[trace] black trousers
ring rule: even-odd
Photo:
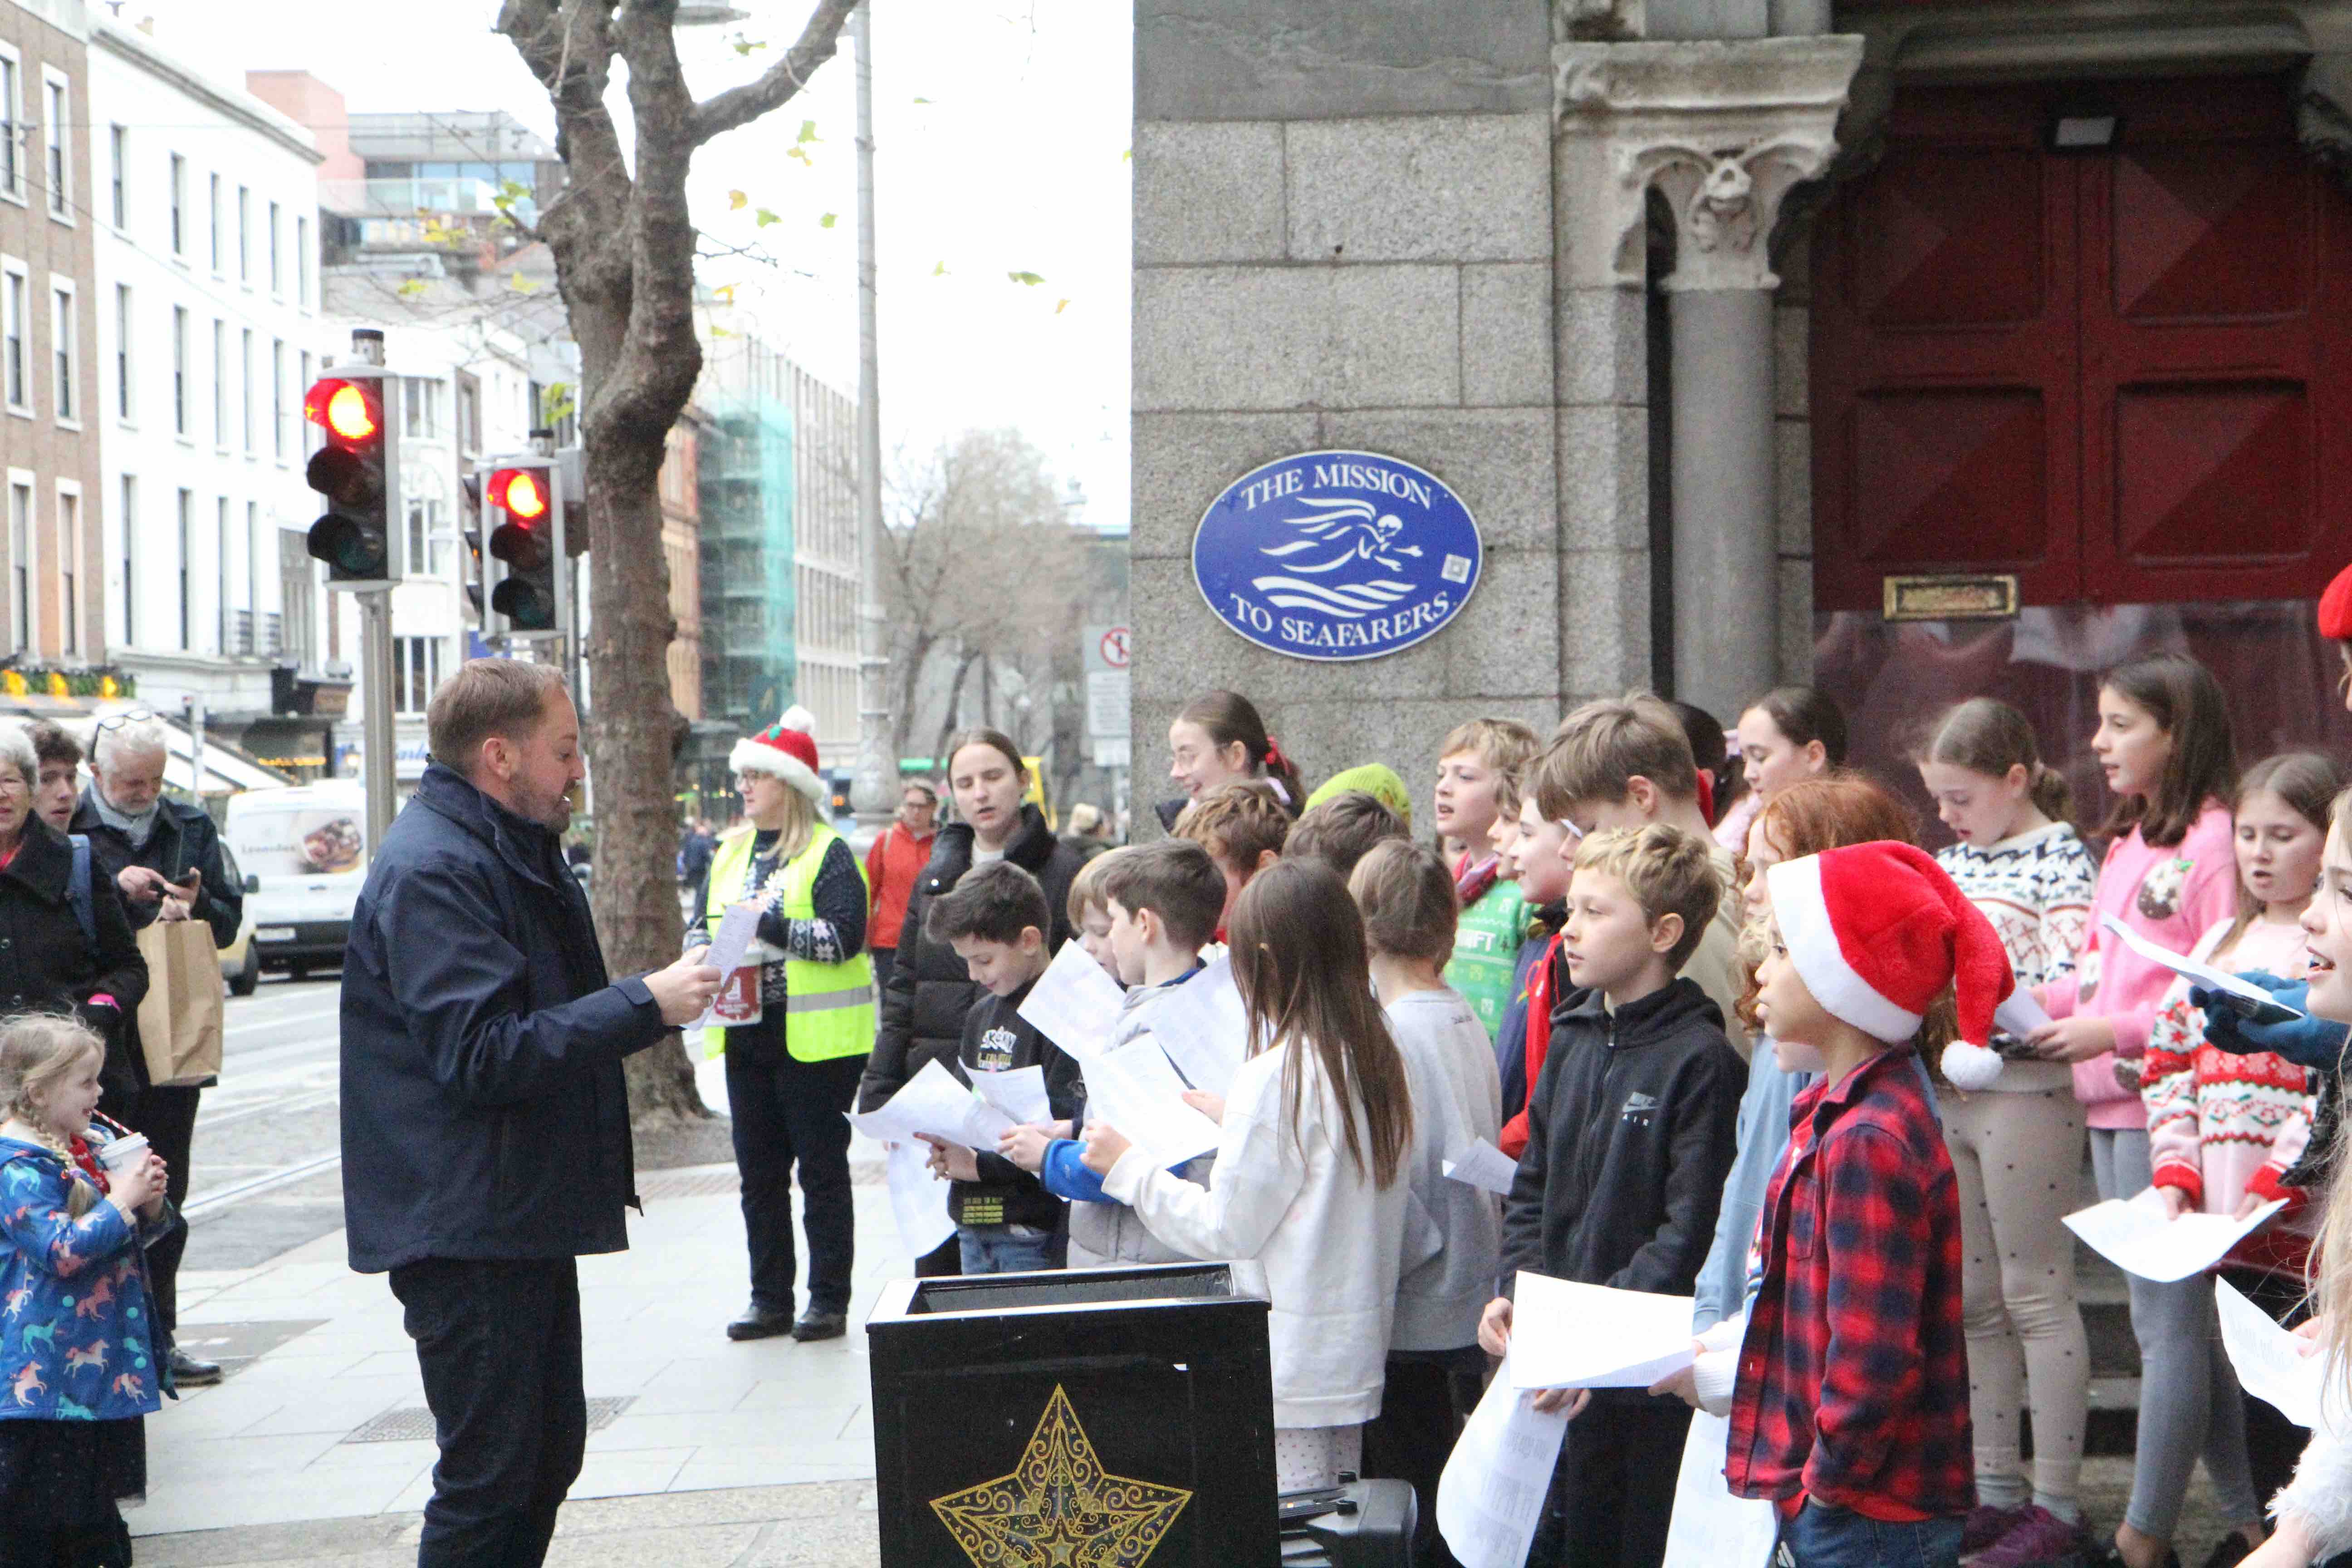
[[[1681,1460],[1692,1411],[1676,1399],[1644,1396],[1635,1400],[1604,1391],[1569,1426],[1544,1511],[1528,1555],[1528,1568],[1658,1568],[1664,1558]]]
[[[790,1059],[754,1063],[730,1050],[725,1069],[751,1268],[751,1302],[761,1310],[789,1315],[793,1310],[796,1259],[790,1194],[796,1164],[803,1199],[803,1223],[809,1256],[807,1281],[809,1310],[841,1313],[849,1308],[854,1260],[855,1215],[848,1160],[852,1129],[843,1114],[851,1108],[865,1065],[862,1056],[810,1063]]]
[[[878,997],[887,989],[896,957],[896,948],[877,947],[867,949],[873,971],[875,994]]]
[[[404,1310],[404,1327],[416,1345],[426,1402],[434,1415],[440,1452],[419,1546],[418,1568],[537,1568],[545,1556],[561,1504],[582,1467],[586,1432],[579,1292],[575,1260],[468,1260],[431,1258],[393,1268],[390,1286]]]
[[[175,1210],[184,1205],[189,1187],[193,1137],[202,1087],[151,1087],[131,1095],[103,1095],[100,1108],[107,1116],[148,1137],[152,1149],[167,1163],[167,1194]],[[168,1336],[176,1332],[176,1274],[186,1247],[188,1227],[183,1223],[148,1248],[146,1256],[151,1286],[162,1331]]]
[[[1455,1561],[1438,1534],[1435,1515],[1437,1485],[1463,1426],[1481,1397],[1487,1373],[1486,1354],[1475,1343],[1454,1351],[1391,1352],[1387,1360],[1381,1414],[1363,1427],[1362,1472],[1369,1479],[1400,1479],[1414,1486],[1419,1506],[1413,1560],[1423,1568],[1454,1568]]]

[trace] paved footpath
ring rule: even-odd
[[[858,1258],[848,1338],[805,1346],[783,1338],[735,1345],[722,1331],[746,1299],[742,1228],[731,1164],[641,1173],[645,1215],[630,1215],[631,1250],[581,1261],[586,1393],[593,1402],[585,1465],[564,1511],[556,1562],[605,1563],[659,1531],[656,1561],[681,1563],[866,1563],[874,1561],[872,1436],[863,1321],[882,1283],[912,1272],[894,1231],[877,1148],[861,1142],[856,1159]],[[150,1498],[128,1514],[141,1564],[411,1563],[436,1452],[412,1347],[384,1278],[350,1272],[340,1230],[249,1269],[181,1274],[182,1339],[232,1369],[222,1384],[190,1392],[148,1422]]]

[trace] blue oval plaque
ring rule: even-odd
[[[1235,480],[1206,510],[1196,532],[1192,559],[1196,583],[1213,612],[1237,634],[1271,651],[1314,660],[1354,660],[1396,653],[1434,635],[1459,613],[1477,583],[1484,558],[1477,527],[1464,503],[1436,476],[1392,458],[1351,450],[1297,454],[1265,465]]]

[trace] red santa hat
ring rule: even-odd
[[[818,752],[813,734],[814,717],[807,709],[795,704],[784,712],[776,725],[737,742],[730,752],[730,765],[736,773],[761,773],[782,779],[814,805],[822,806],[829,798],[830,789],[818,773]]]
[[[1841,847],[1772,866],[1767,873],[1774,914],[1797,972],[1825,1012],[1878,1039],[1895,1043],[1911,1037],[1948,984],[1955,988],[1959,1037],[1940,1058],[1946,1078],[1963,1091],[1987,1089],[2000,1071],[2002,1058],[1987,1047],[1995,1009],[2015,987],[2009,959],[1990,924],[1930,857],[1910,845],[1883,841]]]
[[[2347,566],[2332,579],[2319,599],[2317,614],[2318,629],[2323,637],[2336,641],[2352,640],[2352,566]]]

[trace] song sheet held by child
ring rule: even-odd
[[[2102,918],[2102,930],[2112,933],[2141,957],[2188,978],[2201,987],[2231,993],[2271,1010],[2273,1016],[2283,1014],[2289,1017],[2304,1017],[2303,1013],[2279,1001],[2272,993],[2246,979],[2210,964],[2169,951],[2151,942],[2111,916]]]
[[[994,1152],[1001,1135],[1016,1125],[1011,1117],[979,1099],[936,1059],[929,1061],[887,1101],[872,1112],[847,1114],[854,1126],[870,1137],[885,1142],[906,1142],[926,1134],[977,1150]]]
[[[1677,1483],[1662,1568],[1765,1568],[1773,1559],[1779,1529],[1778,1517],[1769,1501],[1736,1497],[1729,1490],[1726,1477],[1729,1425],[1727,1418],[1696,1410],[1691,1420]]]
[[[1439,1532],[1463,1568],[1522,1568],[1542,1510],[1568,1422],[1564,1414],[1542,1414],[1532,1409],[1532,1394],[1514,1385],[1512,1353],[1508,1353],[1465,1425],[1441,1475],[1435,1505]]]
[[[1019,1015],[1066,1053],[1083,1061],[1091,1061],[1108,1046],[1122,1008],[1122,993],[1118,985],[1076,940],[1065,943],[1018,1008]]]
[[[922,1258],[955,1233],[956,1227],[948,1206],[949,1185],[929,1170],[929,1145],[918,1142],[894,1143],[887,1157],[887,1184],[895,1218],[902,1244],[912,1257]]]
[[[1693,1298],[1622,1290],[1561,1280],[1522,1270],[1517,1278],[1511,1346],[1516,1376],[1522,1389],[1647,1387],[1694,1363]]]
[[[971,1070],[972,1089],[979,1098],[1020,1123],[1040,1122],[1051,1119],[1050,1104],[1044,1080],[1044,1067],[1034,1065],[1001,1071]]]
[[[1442,1162],[1442,1170],[1448,1178],[1507,1197],[1517,1172],[1517,1163],[1485,1139],[1477,1139],[1464,1148],[1454,1158]]]
[[[2226,1280],[2216,1280],[2215,1294],[2221,1338],[2245,1392],[2270,1403],[2296,1426],[2315,1429],[2320,1426],[2326,1363],[2326,1353],[2305,1354],[2310,1343],[2279,1325]]]
[[[2284,1207],[2284,1198],[2263,1205],[2242,1220],[2221,1215],[2189,1214],[2168,1219],[2159,1190],[2151,1186],[2131,1200],[2109,1200],[2063,1217],[2063,1224],[2087,1245],[2129,1274],[2156,1282],[2176,1282],[2206,1270]]]
[[[1102,1054],[1086,1065],[1088,1119],[1110,1125],[1148,1153],[1159,1167],[1167,1170],[1216,1148],[1222,1136],[1219,1125],[1181,1100],[1185,1085],[1151,1037],[1138,1037],[1118,1051]]]
[[[1150,1004],[1148,1017],[1152,1032],[1171,1062],[1193,1088],[1223,1097],[1247,1051],[1246,1014],[1226,958],[1222,957],[1182,984],[1169,990]]]

